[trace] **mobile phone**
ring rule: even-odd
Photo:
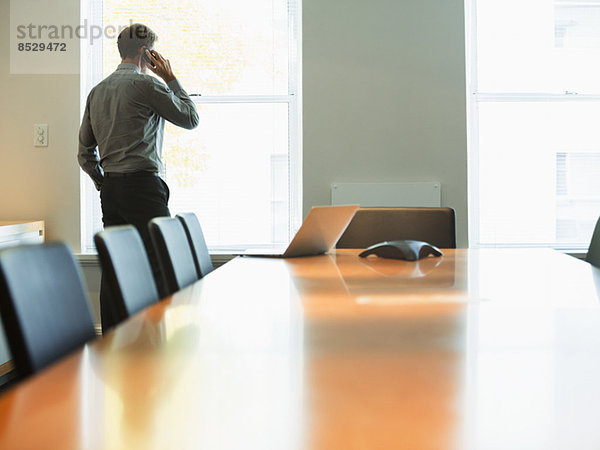
[[[143,56],[144,61],[146,61],[151,67],[155,68],[156,66],[149,57],[146,53],[147,52],[149,52],[153,55],[151,56],[155,56],[152,50],[144,49]]]

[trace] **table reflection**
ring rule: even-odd
[[[464,350],[466,335],[466,305],[462,299],[466,297],[466,262],[460,258],[430,259],[414,262],[391,260],[363,260],[352,254],[339,253],[311,258],[310,265],[306,259],[287,260],[286,264],[303,303],[305,320],[305,371],[306,413],[309,423],[307,448],[348,449],[381,448],[457,448],[463,418],[456,406],[463,397]],[[423,293],[441,291],[459,300],[454,303],[422,297]],[[397,301],[361,303],[361,298],[368,294],[372,298],[389,298]],[[421,302],[403,301],[421,293]]]
[[[105,448],[218,448],[231,449],[300,448],[302,376],[302,316],[299,301],[285,272],[277,274],[277,266],[264,271],[257,270],[238,274],[237,283],[223,283],[218,273],[195,285],[176,294],[168,301],[144,312],[105,337],[98,351],[104,357],[91,363],[98,383],[92,390],[101,390],[101,398],[95,397],[97,413],[93,419],[104,434],[90,433]],[[261,297],[255,297],[256,289],[251,286],[262,286]]]
[[[490,250],[471,251],[469,258],[470,289],[474,294],[486,297],[490,301],[474,305],[468,310],[467,319],[468,326],[466,379],[468,380],[464,407],[466,414],[462,446],[468,449],[489,448],[576,449],[597,449],[600,436],[595,418],[600,414],[600,383],[600,337],[599,270],[567,255],[546,249],[530,250]]]

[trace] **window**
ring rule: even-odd
[[[171,190],[169,205],[172,214],[191,210],[199,216],[210,250],[234,251],[254,246],[287,242],[301,221],[300,89],[299,4],[292,0],[212,0],[184,2],[173,0],[150,2],[146,0],[87,0],[81,5],[84,20],[103,28],[105,37],[82,49],[82,103],[91,88],[114,70],[120,61],[114,29],[135,22],[148,24],[159,35],[155,48],[169,59],[176,75],[188,93],[202,95],[193,97],[201,120],[199,127],[191,132],[166,123],[163,149],[164,176]],[[102,226],[98,194],[86,175],[82,173],[82,251],[94,251],[92,237]]]
[[[472,246],[549,246],[561,249],[585,249],[589,244],[594,225],[600,213],[600,109],[600,0],[522,1],[471,0],[467,9],[468,43],[470,66],[469,100],[470,146],[469,180],[470,190],[470,241]]]

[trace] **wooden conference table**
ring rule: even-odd
[[[239,257],[188,288],[134,316],[112,332],[0,396],[0,448],[97,449],[504,449],[600,449],[600,272],[585,263],[551,250],[446,250],[444,258],[412,262],[358,258],[354,250],[344,250],[332,255],[284,260]]]

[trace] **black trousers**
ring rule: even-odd
[[[146,172],[138,172],[124,177],[107,175],[104,179],[100,194],[104,227],[128,224],[135,226],[140,234],[145,246],[161,298],[166,295],[166,291],[158,260],[152,245],[148,228],[148,223],[152,218],[170,216],[170,212],[168,208],[169,189],[166,183],[159,177],[152,173]],[[101,281],[100,300],[102,327],[103,332],[111,328],[124,318],[118,316],[108,280],[103,273]]]

